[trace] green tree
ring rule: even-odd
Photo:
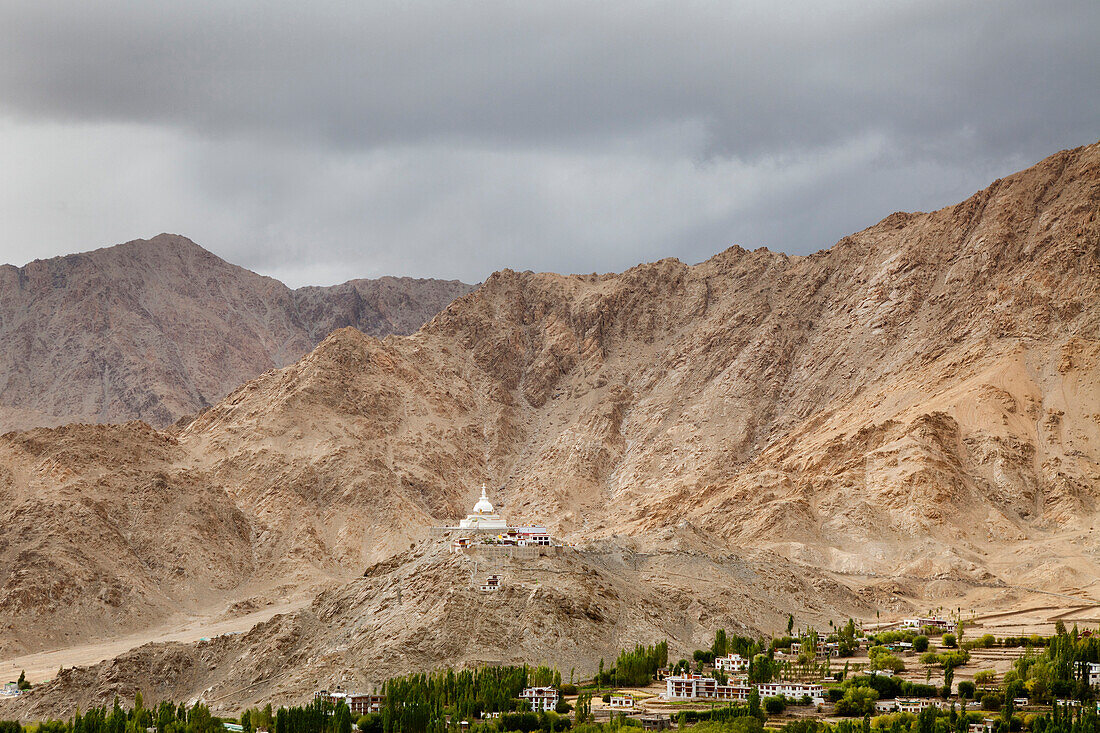
[[[835,705],[835,714],[846,717],[860,717],[869,715],[874,712],[874,703],[879,697],[879,693],[873,688],[856,685],[852,685],[846,690],[844,695]]]
[[[331,727],[332,733],[351,733],[353,724],[351,714],[347,705],[344,701],[340,701],[336,706],[332,716],[332,723]]]
[[[748,707],[749,715],[756,718],[761,719],[764,717],[761,709],[761,701],[758,689],[755,685],[750,688],[748,703]]]
[[[794,620],[793,613],[788,613],[787,628],[786,630],[789,637],[792,634],[794,625]]]
[[[713,656],[718,657],[726,655],[727,639],[725,628],[719,628],[716,633],[712,648]]]

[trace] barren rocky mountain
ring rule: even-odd
[[[285,366],[308,352],[335,328],[351,326],[375,336],[411,333],[454,299],[472,288],[460,282],[387,277],[375,280],[353,280],[337,286],[290,289],[279,282],[228,263],[181,236],[164,234],[91,252],[32,262],[23,267],[0,265],[0,338],[6,346],[0,353],[0,431],[73,422],[118,422],[137,418],[162,427],[211,405],[237,386],[267,370]]]
[[[337,330],[301,361],[248,382],[187,424],[163,432],[138,424],[40,429],[0,439],[0,659],[166,623],[179,611],[227,614],[321,591],[311,605],[235,636],[195,645],[152,645],[89,669],[73,670],[18,704],[34,711],[163,682],[156,695],[199,696],[230,708],[264,693],[295,700],[339,673],[367,682],[402,668],[495,659],[590,664],[619,645],[669,636],[674,648],[687,649],[719,627],[774,631],[788,608],[810,623],[933,607],[996,608],[1036,589],[1095,602],[1100,568],[1095,532],[1100,494],[1100,143],[1055,155],[951,207],[930,213],[896,214],[808,258],[733,248],[695,266],[668,259],[619,274],[572,276],[502,271],[407,337],[373,338],[353,329]],[[466,513],[483,481],[511,521],[541,523],[578,547],[553,558],[503,565],[509,589],[498,596],[473,591],[476,572],[467,559],[445,554],[427,528]],[[294,659],[274,678],[271,657]]]

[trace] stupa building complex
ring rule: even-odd
[[[485,486],[483,484],[480,497],[474,505],[472,511],[455,526],[434,527],[433,533],[450,535],[457,534],[453,542],[454,549],[459,550],[476,545],[492,544],[497,545],[532,546],[550,546],[554,544],[546,528],[539,526],[509,526],[508,522],[497,512],[487,495]]]

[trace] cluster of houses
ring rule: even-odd
[[[384,696],[379,694],[352,692],[320,690],[314,694],[316,699],[320,699],[335,705],[341,702],[346,704],[352,714],[360,716],[370,713],[376,713],[380,712],[384,703]]]
[[[385,703],[385,698],[382,694],[321,690],[314,693],[314,697],[334,705],[345,703],[352,714],[360,716],[371,713],[379,713]],[[560,700],[560,693],[556,688],[548,687],[530,687],[525,689],[520,696],[523,700],[529,704],[533,712],[548,711],[553,711]]]
[[[525,547],[553,546],[553,541],[546,529],[541,527],[509,527],[506,531],[494,536],[482,537],[460,536],[453,539],[451,547],[453,552],[458,553],[477,545],[487,545]]]
[[[746,677],[735,678],[722,685],[715,678],[692,673],[665,676],[666,690],[664,696],[665,700],[703,700],[748,701],[754,686],[761,698],[782,696],[792,699],[809,698],[813,704],[825,704],[825,691],[822,685],[814,683],[791,682],[749,683]],[[717,670],[734,674],[746,672],[750,661],[738,654],[731,654],[724,657],[715,658],[714,665]]]
[[[825,704],[825,692],[822,685],[813,683],[792,682],[750,683],[744,678],[720,685],[715,678],[691,673],[679,675],[671,675],[666,678],[666,691],[664,696],[666,700],[693,700],[748,701],[753,688],[756,688],[761,698],[782,696],[792,699],[809,698],[813,704]]]
[[[839,655],[839,642],[827,642],[820,639],[813,650],[815,658],[820,659]],[[792,642],[787,652],[780,648],[775,650],[775,655],[778,659],[787,656],[800,656],[803,652],[803,644],[800,642]]]

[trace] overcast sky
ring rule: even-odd
[[[1100,139],[1100,2],[685,2],[318,2],[147,2],[7,0],[0,9],[0,261],[16,264],[168,232],[181,233],[228,260],[299,286],[388,274],[481,280],[500,267],[568,272],[614,271],[669,255],[695,263],[733,244],[802,254],[821,249],[897,210],[929,210],[959,201],[992,181],[1055,152]]]

